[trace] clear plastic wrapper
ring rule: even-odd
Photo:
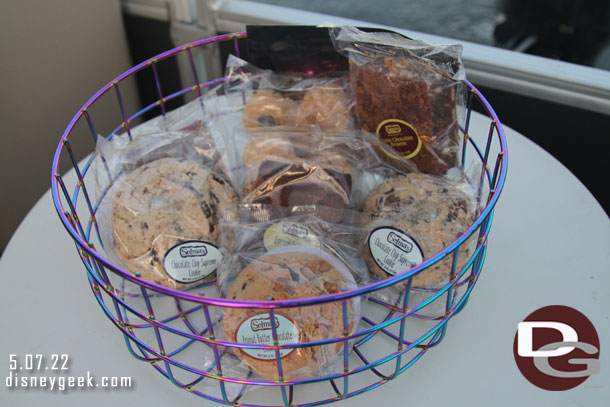
[[[225,72],[227,80],[213,92],[208,92],[202,99],[210,119],[207,124],[215,140],[222,139],[226,154],[223,159],[227,166],[229,176],[238,193],[242,191],[246,174],[243,159],[244,152],[248,153],[248,145],[253,137],[270,132],[283,131],[294,133],[317,133],[340,134],[352,127],[353,117],[353,101],[345,72],[322,77],[295,73],[276,74],[270,71],[259,69],[252,64],[230,55]]]
[[[147,123],[144,131],[132,133],[132,141],[126,134],[115,136],[109,142],[99,136],[94,168],[99,196],[103,196],[97,215],[101,238],[108,258],[140,278],[171,288],[187,289],[215,278],[215,270],[223,258],[218,244],[221,219],[234,219],[237,215],[237,196],[229,181],[224,176],[215,144],[201,122],[195,130],[152,132],[158,125]]]
[[[390,147],[384,146],[373,134],[352,130],[346,131],[340,135],[317,132],[300,132],[283,129],[276,129],[251,134],[243,152],[241,165],[236,166],[244,171],[244,184],[241,195],[241,202],[273,209],[273,212],[262,210],[252,214],[254,220],[263,221],[306,213],[312,213],[328,222],[353,224],[354,211],[360,210],[364,199],[383,177],[398,172],[408,172],[413,166],[402,158],[390,158],[384,151],[392,151]]]
[[[131,135],[134,139],[147,134],[155,134],[172,131],[176,131],[197,132],[206,133],[207,131],[205,123],[207,119],[207,114],[204,107],[202,98],[198,98],[176,109],[167,112],[143,123],[131,129]]]
[[[257,204],[243,204],[239,206],[240,218],[238,222],[226,221],[223,225],[223,229],[229,233],[222,234],[221,245],[230,253],[237,253],[237,259],[251,259],[284,246],[308,246],[328,252],[340,259],[350,271],[353,280],[359,285],[365,285],[369,280],[369,276],[360,253],[359,244],[363,230],[358,226],[345,223],[338,224],[327,221],[319,217],[314,213],[305,213],[264,221],[260,221],[260,213],[274,213],[279,209]],[[218,278],[222,293],[226,294],[228,284],[225,280],[234,278],[236,273],[227,273],[225,268]],[[356,225],[361,223],[361,213],[356,211],[347,215]],[[241,266],[231,265],[234,270],[247,266],[248,261],[244,261]]]
[[[258,213],[261,221],[310,212],[331,223],[341,223],[348,212],[354,208],[352,193],[352,186],[355,180],[356,161],[349,158],[349,151],[345,148],[346,137],[331,137],[320,134],[295,133],[276,131],[254,135],[246,147],[243,158],[246,172],[246,178],[241,197],[242,202],[265,205],[277,210],[273,213]]]
[[[373,190],[364,202],[361,227],[365,230],[361,244],[361,250],[373,280],[382,280],[404,272],[423,262],[447,247],[474,223],[478,210],[475,190],[463,175],[457,177],[437,176],[415,173],[397,175],[386,179]],[[411,288],[414,292],[430,293],[449,282],[452,277],[453,256],[449,255],[412,277]],[[467,265],[476,248],[479,234],[475,231],[460,247],[458,258],[455,267],[455,275],[459,274]],[[389,289],[374,293],[382,300],[391,304],[397,304],[407,284],[395,284]],[[433,306],[427,309],[429,313],[443,313],[444,303],[440,308]],[[415,294],[413,300],[422,299]]]
[[[358,124],[362,129],[377,134],[381,140],[390,145],[402,156],[413,162],[420,172],[439,175],[460,164],[461,146],[459,124],[463,116],[466,95],[465,76],[461,61],[461,45],[434,46],[421,41],[411,40],[396,34],[381,32],[366,33],[352,27],[331,28],[331,36],[338,51],[348,54],[350,62],[349,75],[355,101],[355,108]]]
[[[281,126],[296,127],[318,127],[325,132],[341,132],[351,125],[353,100],[345,72],[327,73],[322,76],[309,75],[300,73],[277,73],[259,69],[243,60],[231,56],[227,62],[226,74],[227,80],[223,87],[225,94],[237,92],[241,93],[245,104],[242,117],[244,126],[249,132],[264,131],[271,127]]]
[[[227,62],[226,73],[226,81],[213,92],[208,92],[204,97],[205,107],[210,116],[209,127],[215,138],[219,135],[228,137],[227,144],[227,152],[233,152],[232,161],[237,162],[250,134],[277,128],[289,128],[293,131],[313,131],[317,129],[324,132],[339,133],[352,126],[353,116],[353,100],[347,81],[346,73],[335,73],[329,77],[319,77],[300,74],[276,74],[266,70],[262,70],[234,56],[230,56]],[[235,180],[237,185],[241,180]]]
[[[233,225],[236,230],[232,256],[228,257],[219,274],[219,280],[223,296],[236,300],[273,301],[321,296],[353,289],[368,282],[366,267],[354,243],[357,236],[355,229],[348,226],[332,224],[309,214],[267,222],[240,222]],[[317,305],[276,309],[274,313],[277,337],[280,344],[312,342],[335,338],[354,332],[360,320],[364,298],[360,296],[346,301]],[[283,378],[289,380],[311,378],[326,374],[340,372],[342,368],[342,354],[345,344],[338,341],[324,345],[307,346],[280,351]],[[228,341],[251,344],[273,344],[269,310],[245,308],[225,308],[222,314],[223,333]],[[253,372],[265,380],[275,380],[279,378],[275,351],[260,349],[232,349],[243,363],[233,374],[237,377],[246,377]],[[247,205],[242,207],[242,218],[249,218],[248,212],[258,210]]]

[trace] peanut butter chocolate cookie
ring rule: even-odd
[[[356,288],[353,279],[338,260],[320,250],[298,246],[288,246],[276,253],[269,253],[261,256],[244,268],[228,289],[227,298],[239,300],[280,300],[313,297],[337,293],[344,289]],[[342,302],[332,302],[321,305],[276,309],[274,323],[280,344],[301,343],[341,337],[344,332]],[[248,308],[226,308],[223,318],[223,327],[228,340],[241,343],[264,344],[273,344],[270,316],[268,310]],[[319,374],[325,366],[337,356],[343,347],[342,341],[332,344],[280,350],[284,379],[292,380],[298,378],[313,377]],[[262,377],[275,380],[279,379],[275,350],[240,348],[235,350],[240,359]],[[355,324],[354,315],[358,314],[359,304],[358,299],[347,301],[348,323],[347,332],[351,331]]]

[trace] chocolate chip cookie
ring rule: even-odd
[[[366,215],[365,227],[368,231],[362,250],[370,272],[375,278],[384,279],[407,270],[438,253],[458,238],[461,233],[471,226],[476,217],[474,201],[456,182],[440,177],[413,173],[388,179],[376,188],[365,200],[363,211]],[[449,255],[439,262],[426,269],[414,277],[412,285],[428,287],[449,279],[453,258]],[[458,271],[466,265],[476,247],[478,233],[475,231],[460,248],[457,266]]]
[[[237,197],[231,185],[223,178],[192,161],[176,158],[164,158],[140,166],[119,181],[112,205],[113,246],[118,257],[132,273],[139,272],[142,278],[172,288],[185,288],[202,279],[215,270],[214,261],[218,262],[219,251],[215,246],[219,236],[219,221],[224,218],[235,218],[237,211]]]

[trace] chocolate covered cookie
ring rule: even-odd
[[[338,223],[343,219],[346,209],[354,208],[351,194],[353,177],[350,162],[334,147],[316,149],[311,135],[303,133],[297,134],[279,132],[265,134],[265,137],[254,137],[246,149],[243,160],[247,170],[244,186],[241,196],[243,203],[265,206],[274,213],[266,212],[262,213],[262,221],[312,212],[322,219],[332,223]]]
[[[242,195],[242,201],[249,203],[274,207],[277,213],[273,214],[271,218],[290,216],[306,213],[314,213],[323,220],[333,223],[339,223],[343,218],[345,210],[352,207],[351,192],[351,177],[347,174],[343,174],[332,168],[302,160],[291,162],[284,162],[272,160],[266,160],[259,165],[256,175],[247,179]]]

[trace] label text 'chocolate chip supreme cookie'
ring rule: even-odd
[[[164,260],[164,268],[167,274],[173,279],[181,283],[191,283],[203,279],[215,271],[222,258],[222,254],[220,250],[211,243],[199,241],[187,241],[174,246],[166,254]]]
[[[422,262],[424,258],[423,252],[418,243],[408,235],[400,230],[390,227],[379,227],[371,232],[368,239],[368,245],[372,259],[384,272],[391,276],[407,270]]]

